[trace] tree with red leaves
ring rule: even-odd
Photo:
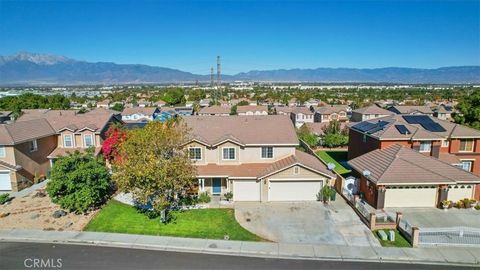
[[[113,163],[120,161],[119,150],[118,151],[119,146],[127,137],[127,133],[124,128],[120,125],[113,125],[107,130],[106,134],[107,138],[103,143],[102,150],[104,158],[110,162]]]

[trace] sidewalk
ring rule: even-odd
[[[131,248],[201,253],[228,255],[291,259],[331,260],[405,263],[428,264],[447,264],[467,266],[480,266],[480,248],[446,247],[424,248],[401,248],[367,247],[324,245],[296,244],[273,243],[263,242],[231,241],[206,239],[183,238],[126,234],[68,231],[51,231],[16,229],[0,230],[0,241],[25,242],[33,242],[92,245]]]

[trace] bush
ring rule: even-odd
[[[198,198],[198,202],[201,203],[209,203],[211,200],[211,198],[208,192],[203,192],[203,194],[202,192]]]
[[[460,200],[456,202],[456,207],[459,208],[464,208],[465,206],[464,202],[461,200]]]
[[[192,206],[197,204],[199,199],[193,196],[187,195],[179,198],[178,203],[179,206]]]
[[[480,210],[480,204],[477,204],[475,207],[476,210]]]
[[[54,203],[58,204],[64,209],[74,212],[80,213],[85,213],[99,206],[105,202],[109,195],[111,190],[110,174],[102,161],[93,156],[93,153],[81,154],[77,151],[70,155],[57,159],[52,168],[50,177],[50,181],[47,185],[46,190]]]
[[[333,188],[330,188],[332,187],[326,185],[326,186],[323,187],[320,192],[321,192],[321,196],[323,199],[323,200],[325,203],[329,201],[332,196],[334,192]],[[317,200],[319,196],[317,194]]]
[[[0,205],[1,205],[9,201],[12,198],[10,198],[8,193],[4,193],[6,194],[1,194],[0,197]]]
[[[233,192],[231,191],[226,193],[225,192],[224,196],[227,201],[230,201],[233,197]]]

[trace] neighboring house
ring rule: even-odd
[[[453,121],[452,114],[454,111],[453,107],[450,106],[446,106],[442,104],[433,109],[434,113],[434,116],[442,120]]]
[[[137,102],[138,107],[148,107],[152,106],[152,102],[149,101],[144,99],[142,99]]]
[[[253,106],[251,105],[248,105],[244,106],[238,106],[237,109],[237,114],[240,115],[268,115],[268,110],[267,106],[261,106],[257,105]]]
[[[289,118],[291,114],[294,108],[295,107],[281,106],[275,106],[274,109],[274,113],[278,115],[287,115]]]
[[[300,106],[300,102],[296,100],[298,99],[295,98],[291,98],[288,102],[288,106],[291,107]]]
[[[161,110],[154,119],[154,120],[162,122],[165,122],[177,116],[177,113],[174,108],[170,107],[162,107]]]
[[[102,108],[109,109],[110,107],[110,100],[106,99],[105,100],[97,102],[96,105],[97,108]]]
[[[199,102],[199,106],[202,107],[207,107],[211,105],[209,104],[213,101],[212,100],[207,98],[208,99],[201,99]]]
[[[433,112],[431,108],[427,106],[391,106],[393,107],[389,107],[388,110],[395,113],[396,114],[422,114],[426,115],[433,116]]]
[[[303,124],[308,123],[313,123],[314,121],[314,113],[307,107],[293,107],[291,112],[290,115],[292,121],[297,128],[301,127]]]
[[[156,107],[134,107],[132,108],[125,108],[121,114],[122,118],[122,121],[141,121],[145,120],[150,121],[154,120],[158,113],[160,113],[160,109]]]
[[[394,144],[386,148],[375,150],[348,161],[353,170],[353,175],[360,179],[359,190],[365,200],[376,209],[381,209],[391,207],[440,207],[443,200],[450,200],[454,202],[467,198],[480,199],[480,177],[434,158],[427,156],[398,144]]]
[[[192,108],[195,102],[191,101],[187,101],[185,104],[185,107],[189,107],[190,108],[191,106]]]
[[[209,107],[205,107],[199,110],[198,115],[203,116],[229,116],[231,111],[231,108],[226,106],[216,105]]]
[[[193,108],[191,107],[175,107],[174,109],[177,115],[180,116],[186,117],[187,116],[192,116],[193,114]]]
[[[153,104],[154,106],[160,108],[165,106],[166,104],[166,102],[162,100],[160,100],[156,102]]]
[[[0,125],[0,191],[18,191],[46,178],[55,158],[78,150],[82,152],[89,147],[93,147],[96,154],[100,153],[101,146],[107,129],[113,121],[121,123],[120,118],[109,110],[98,109],[79,115],[77,111],[61,110],[25,110],[23,114],[15,123]]]
[[[0,124],[2,124],[8,122],[12,120],[12,111],[0,111]]]
[[[320,102],[319,100],[315,99],[310,99],[304,103],[304,106],[310,109],[310,108],[319,106]]]
[[[207,192],[215,196],[219,196],[229,192],[233,192],[233,201],[316,201],[316,195],[322,187],[335,178],[334,174],[316,157],[296,149],[299,143],[295,130],[288,117],[275,115],[260,117],[233,116],[229,117],[205,116],[195,116],[184,119],[191,132],[192,140],[185,144],[188,149],[191,159],[195,161],[198,181],[198,193]]]
[[[343,121],[348,121],[348,113],[350,109],[349,106],[345,105],[328,105],[324,106],[316,107],[314,109],[314,118],[315,122],[329,122],[334,120],[342,122]]]
[[[257,105],[257,102],[255,101],[250,100],[245,98],[242,98],[238,99],[233,99],[229,100],[229,104],[232,106],[236,105],[241,102],[244,101],[248,102],[249,105],[253,106]]]
[[[399,144],[417,151],[425,155],[434,157],[462,168],[467,171],[480,175],[480,131],[464,126],[425,115],[394,115],[392,116],[350,124],[349,129],[349,145],[348,158],[352,159],[374,150],[386,148],[394,144]]]
[[[350,119],[350,121],[354,122],[358,122],[372,119],[381,118],[387,116],[389,116],[395,114],[395,113],[382,108],[376,105],[371,105],[369,106],[357,109],[352,111],[352,115]]]

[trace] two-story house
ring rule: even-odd
[[[135,122],[144,121],[153,121],[160,111],[160,109],[156,107],[134,107],[132,108],[126,108],[121,112],[122,121],[131,121]]]
[[[376,105],[370,105],[370,106],[359,108],[355,110],[352,111],[352,115],[351,116],[350,121],[354,122],[358,122],[385,117],[388,116],[395,114],[395,113],[382,108]]]
[[[303,107],[291,107],[292,109],[290,116],[292,121],[297,128],[301,127],[303,124],[308,123],[313,123],[314,121],[314,113],[307,107],[301,106]]]
[[[215,196],[220,196],[228,192],[233,192],[233,201],[316,201],[316,195],[324,185],[330,184],[335,175],[316,157],[296,149],[299,143],[295,130],[288,116],[270,115],[268,116],[232,116],[228,117],[212,116],[195,116],[184,119],[191,132],[191,139],[185,145],[197,169],[198,187],[198,193],[207,192]]]
[[[253,105],[255,106],[250,105],[246,105],[244,106],[238,106],[237,109],[237,114],[240,115],[268,115],[268,108],[267,106]]]
[[[388,108],[388,110],[396,114],[422,114],[426,115],[433,116],[434,113],[430,107],[426,106],[410,106],[405,105],[401,106],[392,106]]]
[[[350,109],[351,108],[347,105],[328,105],[324,106],[314,107],[314,118],[315,122],[329,122],[334,120],[342,122],[344,121],[348,121],[348,113]]]

